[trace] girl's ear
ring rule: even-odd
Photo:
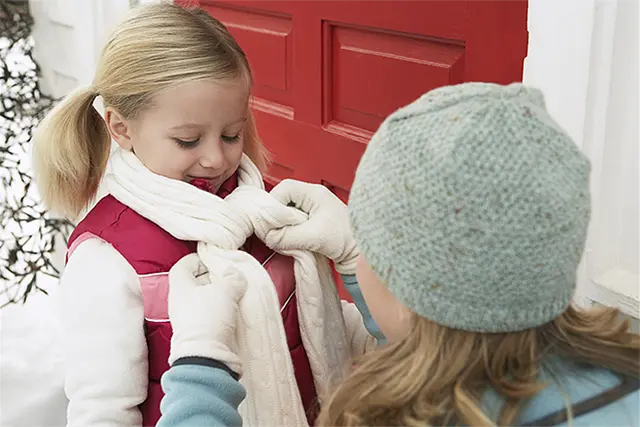
[[[128,151],[132,151],[133,147],[130,122],[125,119],[114,109],[108,106],[105,110],[105,121],[111,138],[116,141],[119,146]]]

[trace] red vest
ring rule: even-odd
[[[160,416],[160,402],[163,396],[160,381],[162,374],[169,369],[168,362],[172,329],[168,317],[168,271],[181,258],[196,251],[196,242],[178,240],[160,227],[108,195],[101,200],[78,225],[69,240],[68,258],[81,242],[90,238],[99,238],[109,243],[125,258],[139,275],[144,303],[145,325],[149,362],[149,382],[147,400],[140,406],[144,426],[155,426]],[[273,252],[256,237],[252,236],[245,243],[242,248],[263,264],[275,285],[282,309],[281,313],[298,386],[309,423],[312,426],[317,414],[316,393],[310,366],[301,338],[298,319],[293,259]],[[237,177],[233,176],[219,189],[218,196],[225,198],[237,185]]]

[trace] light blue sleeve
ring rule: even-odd
[[[580,365],[566,359],[558,359],[553,371],[544,368],[540,369],[540,382],[549,384],[523,405],[522,411],[518,416],[517,425],[530,425],[541,418],[557,411],[566,411],[565,405],[568,400],[573,406],[602,394],[620,385],[622,375],[602,367]],[[623,426],[636,427],[640,426],[640,413],[638,409],[640,402],[640,392],[636,389],[624,396],[579,415],[573,414],[572,420],[555,425],[559,427],[576,427]]]
[[[238,412],[238,407],[246,395],[244,388],[229,372],[222,368],[200,364],[181,364],[172,366],[162,377],[161,382],[165,395],[160,406],[162,415],[157,425],[159,427],[242,426],[242,419]]]
[[[341,275],[345,288],[348,291],[352,298],[354,303],[363,317],[364,324],[369,333],[376,339],[379,345],[386,343],[386,339],[370,313],[361,291],[355,275]]]

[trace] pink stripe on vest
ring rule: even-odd
[[[169,282],[169,277],[168,273],[157,273],[155,274],[139,276],[140,283],[144,302],[144,311],[145,319],[149,321],[169,321],[168,306]]]
[[[84,232],[78,237],[74,240],[68,248],[66,254],[66,261],[67,263],[69,259],[72,254],[77,248],[80,244],[87,240],[94,238],[100,240],[104,242],[104,240],[90,232]]]

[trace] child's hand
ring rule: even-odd
[[[355,263],[358,253],[350,227],[347,208],[343,202],[324,186],[287,179],[278,184],[270,193],[283,204],[294,207],[308,214],[308,220],[301,224],[270,231],[266,235],[265,242],[270,248],[280,250],[303,249],[319,253],[334,261],[338,272],[342,274],[355,274]]]
[[[235,331],[238,313],[238,304],[248,286],[245,277],[235,268],[229,267],[220,275],[220,279],[214,283],[209,283],[209,274],[196,253],[185,256],[169,272],[170,285],[169,296],[169,315],[173,330],[171,345],[170,364],[183,357],[203,357],[213,359],[223,363],[239,375],[242,375],[242,366],[236,354]]]

